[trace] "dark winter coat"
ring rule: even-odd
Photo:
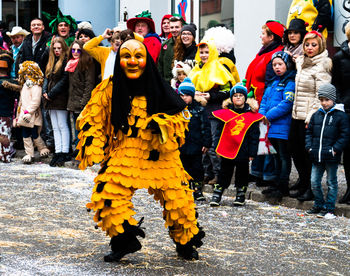
[[[61,69],[55,74],[50,74],[50,77],[45,77],[43,87],[42,94],[46,93],[50,99],[50,101],[44,99],[44,108],[47,110],[67,110],[68,92],[68,85],[69,77],[68,73],[64,70],[67,64],[67,60],[65,60],[62,65]]]
[[[314,162],[339,162],[341,157],[341,153],[348,143],[350,132],[349,120],[347,114],[339,109],[336,105],[327,112],[321,108],[317,112],[312,115],[310,122],[306,131],[305,143],[305,149],[309,152],[311,160]],[[334,151],[335,155],[331,152]]]
[[[175,39],[174,37],[171,37],[162,44],[160,53],[158,61],[158,69],[161,75],[166,81],[166,82],[170,83],[170,81],[173,77],[172,72],[172,63],[174,55],[174,51]]]
[[[33,61],[39,64],[40,67],[43,72],[45,71],[46,63],[45,65],[42,59],[43,54],[45,51],[47,42],[51,39],[51,34],[45,31],[42,34],[41,38],[40,38],[33,54],[32,47],[32,41],[33,35],[31,34],[26,37],[23,42],[22,49],[21,47],[22,54],[20,59],[20,63],[22,63],[25,61]]]
[[[350,50],[348,45],[348,41],[344,41],[341,45],[340,50],[335,54],[333,58],[332,79],[332,84],[336,87],[337,91],[337,102],[344,104],[345,112],[350,114]]]
[[[259,140],[260,131],[259,130],[259,122],[254,122],[250,127],[247,132],[241,145],[241,147],[235,159],[237,162],[244,161],[244,162],[249,161],[249,157],[256,157],[257,155]],[[217,119],[219,123],[215,134],[214,141],[219,141],[225,124],[222,120]],[[245,104],[244,108],[241,109],[235,108],[233,104],[229,104],[228,108],[239,114],[245,113],[251,111],[251,109],[248,104]],[[217,149],[217,143],[214,148]]]
[[[194,65],[193,63],[195,59],[195,56],[197,51],[197,47],[195,42],[193,42],[189,47],[185,49],[184,58],[183,62],[184,62],[190,65]]]
[[[10,81],[11,83],[11,78],[7,76],[1,76],[0,79],[0,117],[11,117],[13,113],[14,107],[14,103],[15,97],[17,92],[15,92],[2,86],[2,82],[5,81]]]
[[[284,75],[280,77],[276,76],[272,84],[268,86],[265,90],[260,106],[259,113],[265,116],[269,121],[271,123],[268,135],[269,138],[274,138],[288,140],[292,114],[292,110],[294,98],[295,86],[295,77],[296,73],[294,70],[285,73]]]
[[[95,87],[95,64],[92,62],[90,65],[88,70],[81,71],[77,69],[73,72],[69,72],[69,94],[67,106],[67,110],[79,113],[81,112],[89,100],[91,96],[91,92]]]
[[[210,148],[212,143],[211,130],[210,123],[206,112],[204,107],[199,103],[195,100],[187,107],[192,116],[188,128],[190,129],[186,132],[185,143],[180,149],[181,154],[191,155],[202,154],[202,147]]]

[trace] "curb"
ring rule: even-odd
[[[255,201],[260,202],[264,202],[268,203],[272,205],[278,205],[290,208],[298,209],[302,210],[306,210],[310,209],[313,205],[313,201],[309,201],[301,202],[296,199],[288,197],[283,197],[282,200],[278,200],[267,198],[265,195],[261,194],[261,190],[255,187],[255,185],[250,184],[248,188],[247,194],[246,198]],[[350,205],[344,204],[336,204],[335,214],[338,216],[342,216],[350,218]],[[225,190],[223,195],[228,197],[235,198],[235,189],[230,187],[234,187],[234,184],[232,183],[229,188]],[[79,162],[74,160],[65,162],[64,168],[78,169]],[[50,162],[52,155],[47,158],[40,158],[37,151],[33,162],[39,162],[47,164]],[[203,192],[212,193],[213,187],[214,186],[206,184],[203,188]],[[18,150],[15,159],[19,160],[25,155],[24,150]],[[99,165],[95,165],[89,168],[95,172],[98,172],[100,168]]]
[[[313,207],[313,201],[309,201],[301,202],[296,199],[288,197],[283,197],[281,200],[271,199],[262,194],[260,190],[254,187],[254,184],[252,188],[251,185],[248,189],[246,198],[255,201],[260,202],[264,202],[268,203],[272,205],[278,205],[290,208],[305,210],[305,211]],[[336,204],[335,214],[338,216],[342,216],[350,218],[350,205],[344,204]],[[225,190],[223,195],[228,197],[235,198],[235,188],[229,188]],[[213,186],[207,184],[203,187],[203,191],[208,193],[212,193]]]

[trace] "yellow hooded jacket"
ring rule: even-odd
[[[195,59],[197,63],[190,73],[189,76],[192,81],[195,85],[196,91],[205,92],[209,91],[211,89],[216,85],[225,85],[229,82],[234,81],[231,73],[220,63],[217,49],[213,40],[202,40],[197,46],[199,47],[200,45],[205,44],[209,47],[209,56],[208,60],[201,69],[199,65],[201,62],[199,55],[199,49],[196,54]]]

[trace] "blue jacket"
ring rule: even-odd
[[[336,105],[327,112],[321,108],[312,115],[310,122],[306,131],[305,144],[305,149],[309,152],[311,160],[318,163],[325,162],[340,162],[341,153],[348,144],[350,132],[349,121],[348,115],[343,110],[339,110],[339,105]]]
[[[260,106],[259,113],[265,116],[269,121],[271,123],[268,135],[269,138],[276,138],[281,139],[288,140],[289,133],[291,121],[291,117],[294,98],[295,86],[295,75],[296,73],[293,69],[292,71],[288,71],[281,77],[276,76],[272,84],[268,86],[265,90]]]
[[[202,150],[203,146],[209,148],[210,148],[212,143],[211,130],[209,119],[204,107],[200,103],[193,99],[193,102],[187,107],[192,116],[189,123],[188,127],[189,131],[186,131],[185,143],[180,149],[181,154],[191,155],[202,154]]]

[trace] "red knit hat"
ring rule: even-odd
[[[136,15],[136,17],[134,18],[129,19],[127,22],[127,28],[132,30],[135,31],[135,27],[137,23],[142,21],[148,24],[150,31],[151,32],[155,33],[155,25],[153,20],[151,17],[151,13],[147,10],[148,11],[144,11],[140,14]]]
[[[273,20],[269,20],[264,24],[270,29],[272,33],[280,37],[281,38],[283,37],[284,31],[285,29],[283,24],[282,24],[278,21]]]

